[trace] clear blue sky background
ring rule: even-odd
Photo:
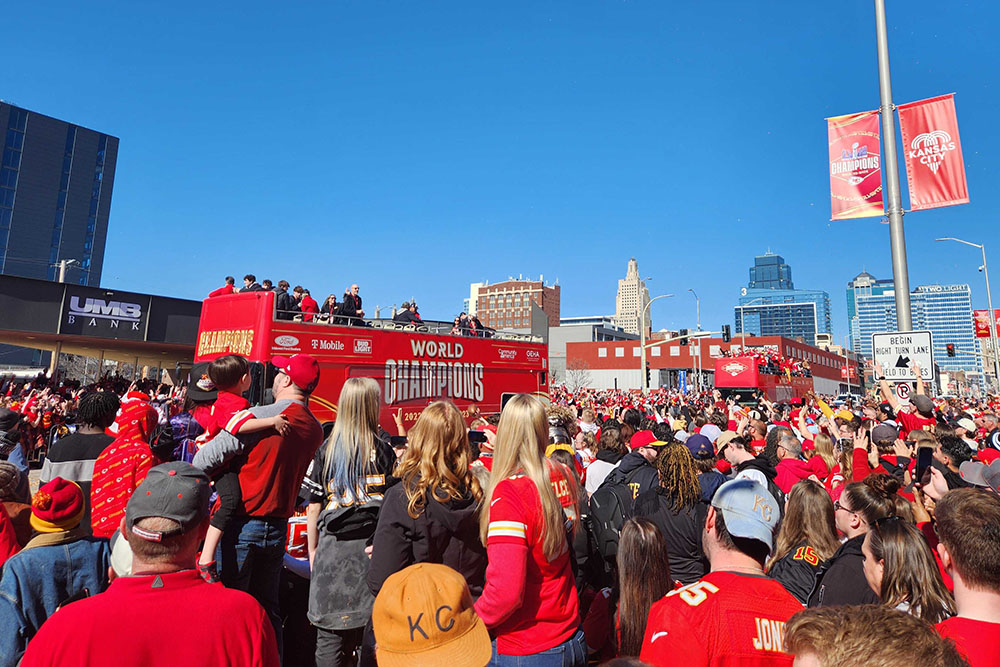
[[[562,315],[610,314],[629,256],[635,256],[653,294],[678,293],[653,306],[655,328],[694,326],[693,286],[700,294],[705,329],[733,320],[732,308],[755,255],[772,249],[791,263],[796,287],[829,290],[838,340],[846,333],[845,283],[864,268],[879,277],[891,277],[888,228],[875,219],[830,223],[825,117],[878,107],[873,2],[728,2],[450,2],[142,3],[12,2],[2,9],[3,39],[0,97],[30,109],[116,135],[121,141],[103,283],[107,287],[199,298],[230,274],[285,279],[308,286],[318,299],[358,281],[368,311],[416,296],[425,318],[446,319],[458,314],[470,282],[540,274],[562,286]],[[977,250],[932,240],[947,234],[987,243],[997,256],[999,133],[997,129],[1000,10],[991,2],[888,1],[888,18],[896,103],[955,91],[972,204],[906,216],[911,283],[968,282],[976,306],[986,306]]]

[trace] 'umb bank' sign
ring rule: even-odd
[[[150,302],[150,296],[73,286],[68,286],[64,296],[60,326],[60,333],[107,338],[134,340],[144,340]]]

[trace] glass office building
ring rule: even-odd
[[[965,284],[950,285],[922,285],[911,291],[912,326],[914,330],[926,330],[932,332],[934,360],[942,372],[963,371],[981,376],[983,371],[983,364],[980,346],[974,330],[970,287]],[[852,338],[856,341],[854,351],[872,357],[872,334],[897,331],[895,300],[891,281],[878,281],[889,283],[888,288],[884,288],[878,293],[855,293],[855,315],[852,319]],[[956,347],[956,357],[947,357],[945,346],[950,343]]]
[[[794,288],[791,275],[791,268],[781,256],[769,252],[762,256],[757,256],[753,267],[749,269],[748,289],[775,289],[790,290]]]
[[[54,280],[58,278],[58,265],[61,260],[75,260],[68,268],[65,281],[99,287],[102,271],[119,140],[114,137],[5,103],[0,101],[0,129],[3,145],[0,169],[0,273],[25,277]]]
[[[815,344],[817,333],[832,334],[830,296],[826,291],[794,289],[790,267],[781,256],[769,253],[755,258],[754,266],[750,268],[750,279],[746,288],[742,288],[738,304],[734,309],[735,334],[740,334],[745,331],[748,335],[781,336],[803,340],[809,344]]]

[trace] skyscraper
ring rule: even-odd
[[[101,277],[119,140],[115,137],[0,102],[0,130],[4,139],[0,177],[0,273],[40,279],[57,279],[59,260],[75,260],[67,269],[66,281],[98,287]]]
[[[861,343],[860,323],[858,316],[858,300],[863,297],[878,296],[886,293],[893,294],[894,284],[891,279],[877,279],[869,273],[864,271],[847,284],[847,308],[850,337],[850,349],[857,351]],[[867,337],[869,348],[871,343],[870,333]]]
[[[791,268],[781,256],[769,252],[762,256],[757,256],[749,272],[750,279],[746,288],[742,288],[738,304],[734,309],[735,332],[766,336],[783,336],[795,339],[803,339],[807,344],[816,345],[816,335],[820,333],[828,334],[832,333],[829,295],[826,291],[795,289],[792,281]]]
[[[984,370],[979,342],[975,336],[972,312],[970,287],[965,284],[950,285],[921,285],[911,291],[911,303],[912,325],[914,330],[926,330],[932,332],[934,360],[942,371],[964,371],[981,375]],[[895,299],[891,281],[874,281],[881,284],[879,293],[874,288],[870,293],[858,292],[854,293],[856,314],[852,320],[852,333],[856,352],[872,357],[872,334],[897,331]],[[950,343],[955,345],[956,357],[948,357],[945,346]]]
[[[791,273],[791,268],[782,257],[768,251],[765,255],[755,257],[754,266],[749,269],[748,289],[773,289],[790,290],[794,289]]]
[[[628,333],[635,335],[640,335],[640,326],[645,327],[648,333],[651,325],[650,315],[646,307],[650,300],[649,293],[638,271],[636,258],[631,258],[628,263],[626,277],[618,281],[618,289],[616,301],[616,310],[613,320],[615,325]]]

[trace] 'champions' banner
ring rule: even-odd
[[[991,337],[991,325],[988,314],[988,310],[973,310],[975,332],[976,338],[987,338]],[[994,316],[997,322],[998,331],[1000,331],[1000,309],[994,309]]]
[[[912,211],[968,203],[969,199],[953,96],[950,94],[898,106],[900,125]]]
[[[878,112],[872,111],[828,118],[828,128],[832,221],[863,217],[882,216],[884,212],[882,196],[879,119]]]

